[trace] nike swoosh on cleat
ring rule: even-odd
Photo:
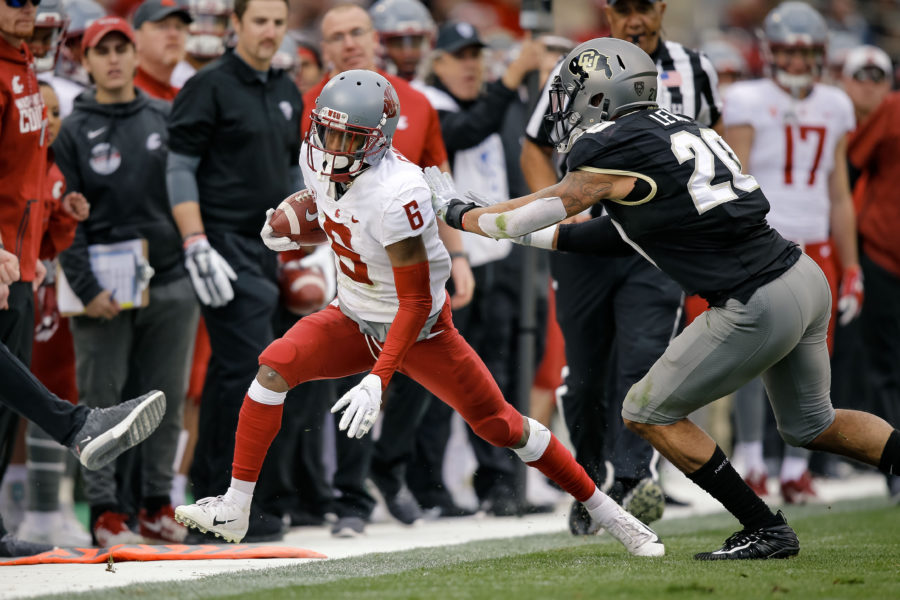
[[[713,552],[712,554],[722,555],[729,554],[736,552],[740,550],[745,549],[751,546],[753,542],[747,542],[749,543],[727,550],[721,549]]]
[[[236,521],[236,519],[227,520],[223,520],[221,521],[217,520],[217,517],[213,517],[213,526],[216,526],[229,523]]]
[[[162,529],[162,522],[155,522],[145,521],[140,524],[147,529],[155,533],[159,533]]]

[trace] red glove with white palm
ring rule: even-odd
[[[845,269],[843,275],[840,286],[838,306],[839,315],[839,323],[842,327],[848,324],[858,317],[861,311],[864,296],[862,272],[859,265],[854,265]]]

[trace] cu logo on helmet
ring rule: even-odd
[[[587,49],[572,60],[569,66],[569,70],[575,75],[587,74],[593,71],[604,71],[607,78],[612,78],[612,72],[608,56],[605,55],[593,49]]]

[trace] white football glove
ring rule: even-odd
[[[220,307],[229,303],[235,297],[231,282],[237,279],[237,275],[225,259],[214,249],[210,245],[205,235],[195,235],[190,237],[185,246],[185,265],[189,273],[196,293],[200,301],[205,305],[215,307]]]
[[[332,301],[336,294],[336,279],[335,256],[329,244],[316,246],[312,253],[299,260],[300,267],[311,268],[320,270],[325,280],[326,289],[325,294],[326,299],[325,306]]]
[[[452,200],[459,200],[460,196],[455,187],[452,177],[449,173],[442,172],[438,167],[432,166],[424,169],[424,177],[432,192],[432,206],[439,219],[445,220],[447,208]]]
[[[297,250],[301,248],[300,244],[292,240],[286,236],[274,236],[272,227],[269,222],[272,214],[276,210],[271,208],[266,211],[266,217],[264,225],[260,233],[261,238],[266,246],[273,251],[280,252],[292,250]]]
[[[472,201],[477,205],[481,207],[487,207],[492,205],[496,203],[496,201],[493,201],[484,196],[472,191],[468,191],[465,193],[465,197]]]
[[[381,404],[382,382],[379,376],[371,373],[364,377],[362,381],[347,392],[331,407],[331,413],[336,413],[346,409],[339,423],[339,428],[342,432],[346,429],[348,438],[362,438],[371,428],[377,420]]]

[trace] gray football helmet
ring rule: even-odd
[[[230,16],[233,11],[233,0],[188,0],[188,8],[193,20],[188,26],[188,36],[186,42],[186,53],[200,60],[207,60],[215,58],[224,53],[231,28]]]
[[[47,72],[54,69],[61,42],[64,37],[68,22],[62,0],[45,0],[37,7],[34,25],[34,32],[30,41],[29,45],[34,56],[34,64],[36,72]]]
[[[369,13],[375,29],[382,36],[422,35],[432,38],[435,31],[435,24],[427,8],[417,0],[379,0],[370,8]]]
[[[747,63],[740,51],[730,42],[723,40],[712,40],[703,44],[700,49],[705,54],[712,64],[718,74],[733,74],[740,77],[745,76],[748,71]]]
[[[551,124],[550,139],[559,152],[568,152],[575,140],[591,126],[613,119],[636,108],[657,106],[658,72],[652,59],[636,45],[614,38],[598,38],[580,44],[565,57],[559,74],[550,87],[550,114],[545,117]]]
[[[346,183],[361,172],[366,165],[375,165],[391,147],[391,142],[399,120],[400,104],[394,87],[380,74],[367,70],[349,70],[334,76],[325,86],[316,101],[316,106],[311,113],[311,124],[307,137],[307,161],[310,167],[317,172],[320,178]],[[318,151],[323,154],[318,160],[313,152]]]
[[[86,29],[94,21],[107,15],[105,10],[95,0],[64,0],[65,12],[68,18],[68,24],[60,51],[56,67],[56,73],[61,76],[84,85],[89,85],[90,81],[87,73],[81,63],[81,39]]]
[[[796,97],[804,97],[822,73],[825,65],[825,55],[828,38],[828,30],[826,22],[819,12],[806,3],[797,1],[789,1],[781,4],[772,10],[766,17],[762,32],[764,52],[771,71],[771,75],[777,83]],[[802,50],[808,66],[807,72],[802,74],[790,73],[778,62],[776,54],[785,49],[793,51]]]

